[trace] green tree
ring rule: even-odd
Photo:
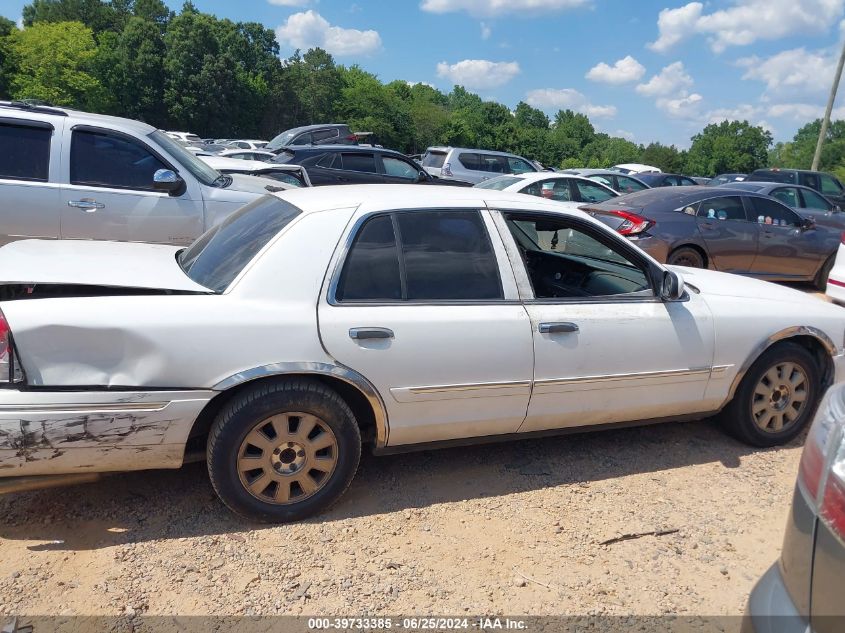
[[[657,167],[663,171],[669,173],[680,173],[684,171],[686,166],[686,153],[678,150],[674,145],[664,145],[658,142],[654,142],[642,149],[638,162]]]
[[[821,126],[821,118],[805,125],[797,131],[791,142],[777,143],[768,156],[771,166],[788,168],[807,169],[811,167]],[[832,171],[845,165],[845,120],[832,121],[828,129],[822,149],[819,166],[821,170]]]
[[[759,126],[752,126],[748,121],[725,121],[718,124],[710,124],[700,133],[692,137],[692,143],[687,156],[687,172],[702,176],[711,176],[725,172],[749,172],[766,165],[768,161],[768,148],[772,142],[771,133]]]
[[[628,140],[618,137],[613,137],[600,133],[582,149],[581,156],[582,166],[593,168],[605,168],[617,164],[634,162],[638,160],[640,155],[640,147]]]
[[[385,86],[373,74],[365,72],[356,65],[342,71],[344,85],[340,94],[340,116],[355,131],[373,132],[376,142],[407,152],[408,138],[411,132],[412,124],[410,116],[401,97],[404,86],[391,85]]]
[[[102,110],[105,103],[105,93],[100,82],[91,72],[97,49],[91,29],[78,22],[59,22],[55,23],[39,23],[11,34],[8,38],[8,51],[13,70],[10,83],[11,97],[18,99],[39,99],[58,105],[71,106],[94,111]]]
[[[0,16],[0,99],[5,99],[9,97],[8,92],[9,88],[8,83],[12,71],[7,50],[8,44],[8,37],[17,30],[15,22],[4,17]]]
[[[23,7],[23,21],[26,28],[38,23],[81,22],[97,33],[107,30],[119,32],[130,14],[131,2],[127,0],[113,0],[109,2],[104,2],[100,0],[35,0],[30,4]]]

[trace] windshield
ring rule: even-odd
[[[296,131],[286,131],[273,138],[265,147],[269,150],[276,150],[289,144],[296,134]]]
[[[512,185],[524,180],[521,178],[510,176],[498,176],[474,185],[477,188],[497,190],[501,191]]]
[[[257,199],[241,208],[216,227],[209,230],[186,249],[180,252],[178,261],[182,269],[193,281],[218,293],[223,292],[251,260],[286,226],[301,213],[300,209],[274,196],[268,195]]]
[[[156,130],[148,135],[150,139],[166,150],[179,164],[201,182],[208,186],[221,186],[223,177],[221,173],[211,167],[193,154],[187,151],[182,145],[166,134],[159,130]],[[232,182],[227,179],[226,182]]]

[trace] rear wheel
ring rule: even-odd
[[[705,263],[703,255],[697,250],[691,247],[681,247],[671,252],[667,260],[667,264],[695,268],[705,268]]]
[[[754,446],[765,447],[783,444],[798,435],[811,419],[818,404],[821,388],[820,372],[815,360],[808,350],[796,343],[781,343],[767,351],[752,365],[742,380],[732,400],[721,414],[723,424],[729,432],[741,440]]]
[[[296,521],[325,510],[345,492],[356,472],[361,452],[360,432],[351,409],[338,394],[321,383],[308,380],[293,379],[256,385],[235,397],[218,416],[211,429],[208,444],[208,466],[211,482],[220,499],[233,511],[247,518],[267,522]]]

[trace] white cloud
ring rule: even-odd
[[[410,87],[414,87],[416,85],[423,85],[427,86],[431,88],[435,88],[436,87],[432,84],[428,82],[422,81],[418,82],[414,81],[408,81],[404,82]]]
[[[774,118],[786,118],[802,123],[823,117],[825,105],[802,103],[780,103],[769,106],[767,112],[767,116]],[[831,118],[834,120],[845,118],[845,105],[832,110]]]
[[[302,7],[306,6],[310,4],[310,0],[268,0],[269,4],[278,6],[289,7]]]
[[[471,60],[467,59],[453,64],[441,61],[437,66],[437,76],[450,80],[453,84],[481,90],[495,88],[509,82],[521,72],[518,62],[494,62],[487,60]]]
[[[666,96],[677,93],[693,85],[693,79],[685,70],[682,62],[678,61],[665,67],[657,74],[652,76],[647,82],[640,84],[635,88],[637,92],[645,96]]]
[[[736,64],[747,69],[742,79],[750,79],[764,82],[768,91],[775,93],[787,93],[826,92],[830,87],[837,61],[837,51],[807,51],[804,47],[783,51],[764,59],[754,56],[739,59]]]
[[[570,109],[585,114],[590,117],[601,118],[613,118],[617,112],[617,107],[610,105],[595,105],[590,102],[585,95],[573,89],[537,89],[527,92],[525,100],[531,106],[543,109]]]
[[[611,135],[618,137],[623,138],[630,141],[634,141],[635,137],[634,133],[622,129],[618,129]]]
[[[489,39],[492,34],[492,30],[489,25],[482,21],[480,24],[481,32],[481,37],[483,41]]]
[[[656,52],[665,52],[683,40],[697,34],[706,36],[712,50],[718,53],[731,46],[741,46],[750,44],[760,39],[773,40],[792,35],[826,32],[831,24],[839,20],[845,9],[845,0],[734,0],[734,6],[705,14],[702,2],[692,2],[675,9],[664,9],[659,13],[658,22],[659,38],[647,46]]]
[[[589,5],[592,0],[422,0],[420,7],[423,11],[439,14],[464,11],[475,17],[492,17],[506,14],[545,13],[555,11],[562,11]]]
[[[285,23],[276,29],[276,35],[279,42],[292,48],[306,49],[319,46],[335,56],[365,55],[380,50],[382,43],[378,31],[370,30],[363,31],[355,29],[347,29],[332,25],[316,11],[311,10],[290,15]]]
[[[602,62],[590,69],[585,76],[588,79],[593,81],[617,85],[640,80],[645,73],[645,67],[641,64],[632,56],[630,55],[618,60],[611,66],[606,63]]]
[[[706,123],[719,123],[725,121],[741,121],[746,120],[753,123],[763,113],[763,108],[749,104],[739,104],[732,108],[721,108],[708,111],[705,115]]]
[[[703,98],[700,94],[694,93],[689,95],[683,94],[675,98],[670,98],[662,97],[657,99],[656,103],[657,107],[668,115],[674,118],[689,119],[698,119],[700,115],[700,106]]]

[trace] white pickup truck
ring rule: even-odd
[[[194,156],[164,132],[142,122],[58,108],[0,100],[0,245],[26,238],[111,240],[186,245],[245,204],[271,191],[285,189],[290,186],[277,180],[239,174],[222,174]]]

